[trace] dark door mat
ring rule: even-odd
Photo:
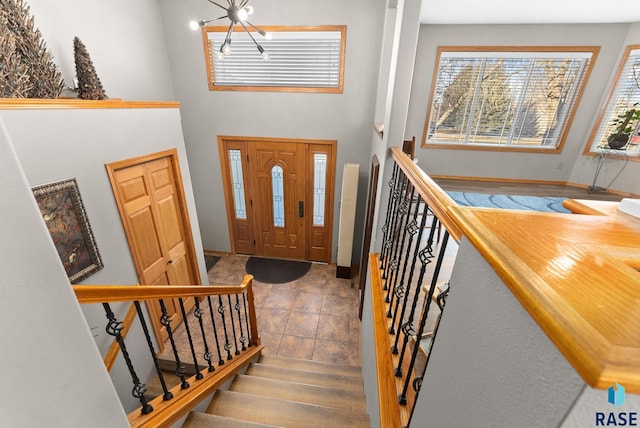
[[[290,282],[299,279],[309,272],[311,266],[310,262],[282,260],[256,257],[250,257],[246,264],[246,272],[254,276],[255,281],[272,284],[278,284]]]
[[[206,269],[208,273],[220,259],[222,257],[210,255],[205,255],[205,257]]]

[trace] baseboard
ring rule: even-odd
[[[607,189],[606,192],[608,193],[631,198],[640,198],[640,195],[635,194],[630,192],[626,192],[614,189]],[[567,182],[566,185],[568,186],[580,188],[587,189],[590,187],[589,185],[577,183]]]
[[[432,175],[428,175],[433,179],[447,179],[465,181],[497,182],[511,183],[534,184],[559,185],[570,185],[565,181],[537,180],[527,179],[501,178],[482,177],[462,176],[438,175]]]
[[[352,270],[351,266],[337,266],[336,271],[336,277],[338,278],[347,279],[351,279],[352,277]]]
[[[205,255],[218,256],[223,257],[221,256],[225,256],[232,255],[230,254],[232,253],[223,251],[207,250],[203,250],[203,251]]]

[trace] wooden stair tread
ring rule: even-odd
[[[319,405],[339,409],[362,412],[366,411],[366,398],[364,392],[360,391],[352,391],[329,387],[305,384],[255,376],[241,375],[236,375],[229,389],[232,391],[304,403]]]
[[[261,363],[251,363],[246,372],[247,375],[263,377],[282,380],[292,382],[343,389],[351,391],[362,391],[363,383],[361,376],[346,375],[289,368],[277,366],[273,366]]]
[[[246,394],[238,392],[218,390],[215,394],[208,408],[206,413],[226,416],[285,427],[299,428],[314,427],[312,428],[343,426],[352,428],[363,427],[370,427],[369,416],[365,413],[331,408],[320,406]]]
[[[353,366],[346,366],[310,360],[297,359],[271,355],[263,355],[260,356],[259,362],[267,365],[298,369],[324,373],[341,374],[347,376],[353,376],[361,378],[361,368]]]
[[[182,426],[182,428],[209,428],[213,427],[220,428],[278,428],[277,426],[264,424],[256,422],[247,421],[226,417],[204,413],[194,412],[190,412]]]

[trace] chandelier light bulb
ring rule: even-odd
[[[220,60],[224,60],[224,54],[222,52],[218,52],[217,54],[217,58]]]
[[[266,40],[272,40],[272,34],[267,32],[265,32],[264,36]]]
[[[200,26],[198,22],[194,20],[192,20],[191,22],[190,20],[189,26],[193,31],[197,31]]]
[[[249,5],[244,8],[244,9],[249,16],[253,14],[254,12],[254,8],[251,6]]]
[[[245,9],[240,9],[238,12],[238,17],[241,22],[245,22],[248,18],[248,11]]]
[[[224,44],[222,48],[222,53],[225,55],[229,55],[227,54],[231,53],[231,48],[229,44]]]
[[[262,55],[262,59],[266,62],[270,60],[270,56],[269,55],[267,52],[264,52],[260,55]]]

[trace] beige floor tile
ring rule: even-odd
[[[316,341],[312,359],[318,361],[326,362],[335,364],[348,365],[349,359],[349,353],[347,344],[339,342],[317,339]]]
[[[292,358],[307,359],[312,360],[315,342],[315,339],[296,336],[292,336],[284,335],[280,344],[277,355]]]
[[[319,314],[321,309],[322,303],[322,295],[303,292],[298,292],[295,299],[293,303],[292,310],[298,312],[303,312]]]
[[[316,337],[317,339],[328,340],[346,343],[349,341],[349,316],[334,316],[325,314],[321,314],[319,319],[318,328]]]
[[[318,314],[299,312],[291,312],[284,332],[285,335],[298,336],[310,338],[315,338],[317,333],[319,318]]]

